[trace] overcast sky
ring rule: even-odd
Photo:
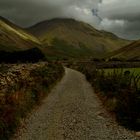
[[[69,18],[73,18],[86,22],[99,29],[104,30],[110,31],[116,34],[121,37],[129,39],[140,39],[140,0],[0,0],[0,15],[9,19],[15,23],[21,26],[26,27],[36,23],[37,22],[48,19],[59,17],[65,18],[65,17]]]

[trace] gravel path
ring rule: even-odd
[[[43,103],[26,121],[26,129],[22,129],[21,131],[17,133],[18,137],[13,140],[139,140],[132,133],[117,125],[108,115],[102,107],[100,102],[96,95],[93,92],[92,88],[88,82],[86,81],[84,76],[80,73],[76,71],[66,68],[66,73],[63,79],[57,85],[43,102]]]

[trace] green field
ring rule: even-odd
[[[116,72],[117,73],[121,73],[126,71],[130,71],[130,73],[136,75],[134,76],[139,75],[140,75],[140,68],[110,68],[108,69],[101,69],[99,70],[104,70],[105,74],[110,74]]]

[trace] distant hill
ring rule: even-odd
[[[129,60],[140,60],[140,40],[136,41],[132,42],[134,43],[130,43],[130,44],[123,47],[122,48],[110,53],[106,56],[106,57],[110,58],[108,57],[113,58],[119,58]]]
[[[0,17],[0,51],[5,51],[9,52],[13,51],[17,51],[30,49],[35,47],[39,47],[41,44],[37,38],[23,30],[23,29],[15,25],[6,19],[2,17]]]
[[[129,43],[129,41],[118,38],[117,36],[111,33],[104,31],[100,31],[96,29],[89,25],[89,24],[74,20],[75,19],[51,19],[53,20],[49,20],[41,22],[33,26],[28,28],[27,30],[38,38],[43,43],[44,47],[44,51],[48,54],[61,57],[63,56],[70,57],[75,57],[94,56],[96,57],[103,56],[105,53],[116,50]]]
[[[26,62],[36,62],[45,57],[41,50],[42,49],[42,45],[38,39],[23,29],[17,26],[6,19],[2,17],[0,17],[0,63],[9,63]]]

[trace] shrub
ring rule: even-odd
[[[10,73],[6,74],[3,73],[2,77],[5,79],[1,79],[0,86],[2,87],[1,83],[4,82],[1,80],[7,79],[7,76],[9,80],[4,87],[5,89],[0,92],[0,139],[3,140],[9,139],[10,136],[14,133],[20,122],[21,118],[26,117],[27,113],[31,111],[34,106],[40,103],[43,97],[47,95],[53,85],[63,76],[64,70],[62,66],[60,64],[56,63],[40,63],[36,64],[22,64],[15,66],[16,65],[11,65],[11,69],[9,69]]]
[[[120,71],[114,69],[113,73],[110,73],[106,74],[105,71],[100,69],[100,70],[95,68],[93,65],[89,64],[88,66],[86,65],[81,65],[79,69],[78,67],[77,70],[79,70],[86,75],[87,80],[92,84],[96,92],[100,93],[100,97],[101,96],[105,106],[106,106],[108,110],[112,112],[112,111],[116,114],[116,118],[120,124],[130,129],[135,130],[140,130],[140,108],[139,110],[140,104],[140,75],[134,75],[134,73],[130,73],[130,71],[124,71],[123,69]]]

